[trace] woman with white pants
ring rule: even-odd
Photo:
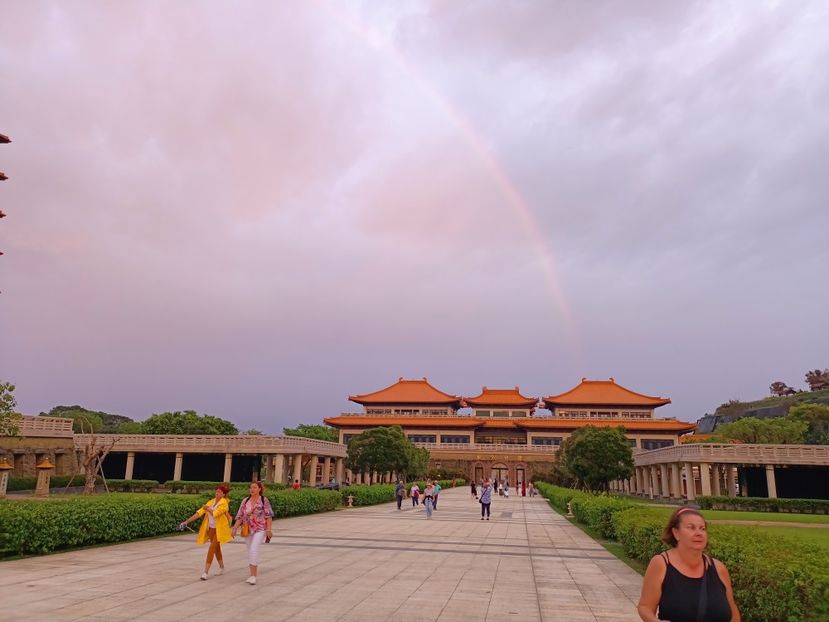
[[[242,536],[246,538],[246,542],[250,575],[246,582],[252,585],[256,584],[259,548],[263,541],[269,541],[272,536],[272,522],[273,512],[270,502],[264,495],[264,486],[260,481],[251,483],[249,496],[243,500],[237,513],[232,531],[233,537],[241,529]]]

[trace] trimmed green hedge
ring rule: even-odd
[[[20,491],[35,490],[36,487],[37,477],[10,477],[8,483],[7,492]],[[50,489],[59,488],[64,488],[72,480],[72,476],[52,476],[50,479]],[[84,475],[76,475],[72,482],[73,486],[83,487],[85,480]],[[102,484],[104,479],[97,477],[96,484]]]
[[[106,481],[110,491],[123,492],[150,492],[161,484],[155,480],[133,480],[111,479]]]
[[[740,511],[751,511],[789,513],[820,514],[829,514],[829,500],[815,499],[793,499],[719,496],[699,496],[697,501],[701,508],[706,509]]]
[[[622,498],[605,494],[593,494],[578,490],[558,487],[539,481],[536,486],[543,496],[562,512],[567,512],[567,503],[570,503],[574,515],[578,521],[587,525],[594,529],[604,538],[613,539],[617,536],[611,519],[615,513],[634,507],[634,503]]]
[[[826,561],[829,550],[800,542],[792,538],[775,536],[758,532],[750,527],[711,524],[709,528],[709,554],[726,565],[732,578],[735,598],[745,622],[813,622],[829,620],[829,565]],[[628,555],[646,563],[655,555],[667,548],[661,541],[661,533],[671,513],[670,509],[635,508],[615,513],[612,519],[618,540]]]
[[[353,506],[358,507],[390,502],[395,500],[395,495],[396,485],[390,484],[377,484],[373,485],[354,485],[341,488],[340,492],[342,496],[343,501],[347,503],[348,496],[353,496]]]
[[[163,483],[164,487],[168,488],[174,493],[197,494],[212,494],[219,485],[224,482],[204,481],[198,481],[170,480]],[[279,483],[263,483],[267,491],[283,490],[288,488],[287,484]],[[231,489],[243,489],[246,495],[251,482],[232,482],[228,484]]]

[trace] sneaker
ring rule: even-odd
[[[202,581],[206,581],[208,578],[208,574],[205,572],[204,574],[203,572],[200,578]]]
[[[488,516],[486,519],[488,522],[490,520]]]
[[[224,569],[225,568],[221,567],[216,571],[215,575],[218,576],[223,575],[224,573]]]
[[[484,519],[484,517],[481,517],[482,522]]]
[[[245,582],[251,585],[255,585],[256,583],[256,577],[254,576],[250,576]]]

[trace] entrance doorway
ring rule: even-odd
[[[501,482],[509,478],[509,471],[507,466],[503,464],[494,464],[491,469],[491,478],[496,482]]]
[[[474,480],[473,480],[476,484],[482,482],[483,480],[483,466],[480,466],[476,465],[474,471]]]
[[[519,491],[525,480],[525,469],[522,467],[516,467],[516,485]]]

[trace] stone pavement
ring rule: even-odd
[[[0,617],[6,620],[132,620],[177,621],[193,619],[221,620],[396,621],[581,621],[635,622],[641,577],[554,511],[543,498],[494,497],[491,521],[480,521],[480,506],[463,488],[441,491],[439,507],[430,521],[406,499],[403,512],[390,504],[276,521],[273,541],[261,549],[258,585],[248,586],[245,547],[238,541],[223,546],[227,574],[199,581],[206,549],[196,545],[194,533],[0,563]]]

